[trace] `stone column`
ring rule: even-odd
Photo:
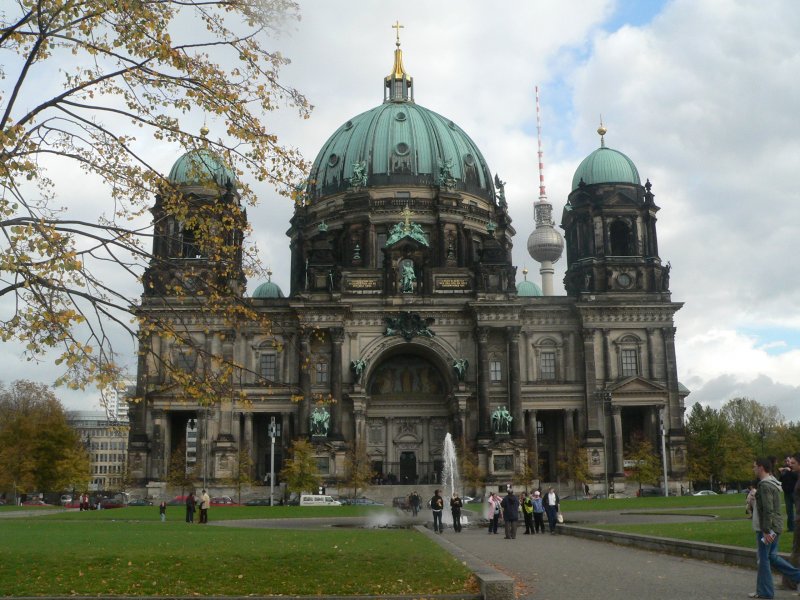
[[[240,445],[240,452],[242,448],[242,443],[247,450],[248,457],[251,465],[250,474],[251,478],[255,475],[255,471],[257,464],[257,459],[253,433],[253,413],[249,411],[244,413],[244,437],[243,441]]]
[[[529,425],[528,432],[531,443],[531,459],[533,463],[532,467],[538,478],[539,474],[538,434],[537,410],[531,410],[527,412],[529,419]]]
[[[602,330],[603,342],[603,351],[604,373],[604,379],[607,383],[612,380],[611,358],[610,339],[610,332],[607,328]]]
[[[491,431],[490,425],[489,402],[489,387],[490,375],[488,345],[489,327],[479,327],[477,331],[477,336],[478,350],[477,348],[479,384],[478,389],[479,434],[488,435]]]
[[[614,474],[618,476],[622,475],[624,472],[624,454],[622,429],[621,410],[621,406],[612,406],[613,435],[614,451]]]
[[[299,380],[302,398],[299,404],[298,411],[298,434],[302,437],[307,437],[309,434],[309,425],[311,394],[311,374],[312,362],[310,338],[311,334],[311,330],[305,329],[301,332],[299,363]]]
[[[647,328],[647,365],[648,371],[645,376],[648,378],[653,379],[656,377],[654,364],[655,356],[655,349],[654,338],[655,332],[654,328]]]
[[[575,409],[565,409],[564,414],[565,434],[566,444],[572,444],[575,438],[574,419]]]
[[[151,471],[150,478],[158,480],[166,480],[167,475],[169,458],[168,448],[164,445],[164,432],[165,428],[164,419],[164,411],[161,409],[153,409],[151,413],[153,428],[151,458]]]
[[[331,419],[332,423],[329,433],[330,437],[338,439],[342,438],[342,432],[341,415],[343,398],[342,397],[342,348],[344,340],[344,329],[339,327],[329,328],[331,339],[331,392],[334,402],[331,408]]]
[[[595,330],[591,329],[582,330],[584,351],[583,352],[585,365],[584,367],[586,386],[586,398],[587,430],[593,436],[600,436],[600,417],[603,413],[602,410],[598,411],[598,405],[593,393],[597,390],[596,372],[595,349],[594,344]]]
[[[520,327],[516,326],[506,328],[508,346],[509,382],[509,398],[510,412],[512,416],[512,433],[515,437],[523,435],[524,429],[523,416],[521,402],[520,359],[519,347],[520,331]]]

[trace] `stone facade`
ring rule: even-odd
[[[378,480],[402,484],[437,483],[441,475],[443,438],[449,431],[476,461],[488,486],[506,483],[529,464],[531,477],[543,483],[565,479],[558,462],[575,448],[586,459],[592,488],[601,492],[606,478],[623,487],[626,448],[637,436],[649,440],[660,453],[660,418],[664,418],[669,478],[676,489],[686,478],[683,408],[686,390],[677,383],[674,315],[681,305],[671,301],[668,266],[662,266],[656,242],[655,205],[649,184],[583,184],[571,192],[563,218],[567,251],[566,296],[518,297],[511,251],[514,230],[504,197],[499,199],[482,156],[456,156],[462,167],[436,179],[435,174],[413,174],[408,162],[387,162],[386,173],[377,172],[377,161],[355,162],[350,180],[326,175],[327,186],[310,184],[290,223],[291,281],[288,298],[244,298],[264,319],[220,331],[192,315],[194,298],[184,297],[178,320],[200,344],[240,365],[234,392],[208,408],[178,401],[162,365],[177,360],[172,341],[154,334],[139,367],[139,395],[146,399],[131,411],[131,472],[143,482],[164,481],[170,456],[184,439],[190,423],[197,423],[198,456],[206,454],[205,476],[217,482],[233,476],[240,448],[251,455],[253,476],[263,480],[269,471],[269,425],[272,419],[282,427],[276,450],[276,471],[285,462],[292,439],[307,438],[316,446],[319,470],[329,482],[344,478],[345,454],[363,440]],[[163,281],[190,268],[202,270],[201,257],[188,259],[157,236],[154,249],[162,259],[145,281]],[[141,311],[164,311],[163,297],[145,291]],[[315,163],[331,166],[341,159],[325,147]],[[157,205],[153,213],[164,232],[172,227]],[[218,193],[231,201],[231,187]],[[386,100],[403,106],[408,98]],[[347,121],[357,131],[360,122]]]

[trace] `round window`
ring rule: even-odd
[[[407,143],[401,142],[396,145],[396,153],[399,155],[407,155],[410,149]]]
[[[407,118],[405,113],[401,111],[402,112],[398,112],[395,116],[395,119],[399,121],[403,121]]]
[[[345,125],[345,130],[348,130],[352,128],[353,126],[352,121],[347,121]]]
[[[338,162],[339,161],[339,157],[335,154],[331,154],[329,157],[328,161],[328,165],[331,167],[335,166]]]
[[[475,161],[474,157],[470,154],[468,154],[464,157],[464,161],[466,165],[470,166],[474,165]]]

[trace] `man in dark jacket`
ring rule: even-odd
[[[517,524],[519,519],[519,499],[515,496],[511,487],[509,487],[507,496],[502,500],[501,505],[503,513],[505,532],[505,539],[515,539],[516,537]]]
[[[463,506],[463,502],[457,493],[453,493],[450,503],[451,511],[453,522],[453,527],[455,532],[460,533],[462,529],[461,522],[461,511]]]
[[[442,516],[444,501],[440,494],[440,490],[437,489],[430,501],[430,506],[432,510],[433,517],[434,531],[440,534],[443,533]]]
[[[783,530],[783,521],[781,511],[781,495],[782,491],[780,483],[771,473],[771,462],[765,458],[758,458],[753,465],[753,472],[759,481],[756,492],[756,499],[753,514],[753,525],[757,540],[758,567],[756,592],[749,594],[750,598],[774,598],[774,584],[770,566],[774,567],[796,585],[800,583],[800,570],[778,555],[778,539]]]

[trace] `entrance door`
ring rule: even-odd
[[[407,451],[400,454],[400,483],[409,485],[416,483],[417,474],[416,467],[416,456],[414,452]]]

